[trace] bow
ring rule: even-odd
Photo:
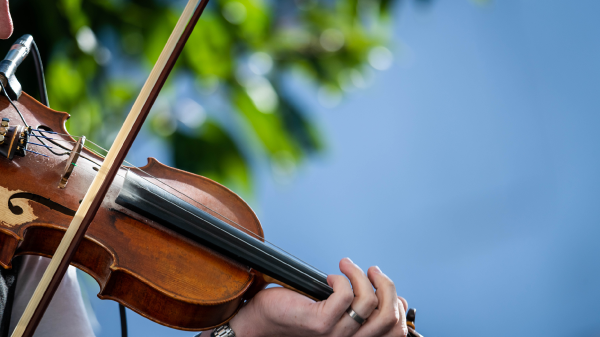
[[[95,216],[104,198],[128,152],[149,113],[151,108],[199,18],[207,4],[209,0],[189,0],[185,8],[151,72],[99,170],[83,199],[72,221],[15,329],[11,337],[32,336],[60,283],[85,233]]]

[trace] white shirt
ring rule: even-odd
[[[70,266],[38,327],[33,337],[93,337],[94,335],[91,325],[86,314],[75,267]],[[36,256],[24,256],[21,267],[18,274],[10,326],[10,332],[14,329],[50,261],[48,258]]]

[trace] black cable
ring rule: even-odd
[[[58,156],[67,155],[69,155],[71,151],[72,150],[62,145],[47,137],[44,136],[45,134],[41,131],[38,129],[37,133],[38,131],[42,137],[43,136],[48,139],[47,140],[47,141],[55,145],[56,146],[70,152],[58,153],[57,153],[48,148],[52,153]],[[32,132],[32,136],[36,137],[37,140],[43,143],[42,144],[46,145],[38,136]]]
[[[32,40],[33,50],[33,56],[36,72],[39,90],[40,98],[41,103],[50,108],[47,93],[45,79],[42,61],[38,48],[34,40]]]
[[[8,95],[2,81],[0,81],[0,87],[2,88],[2,92],[8,100],[9,102],[17,112],[26,127],[29,127],[22,114],[12,100]],[[33,138],[34,137],[44,145],[49,151],[55,155],[60,156],[69,154],[68,152],[62,153],[58,153],[54,151],[46,145],[46,143],[36,135],[32,133]],[[50,140],[50,142],[68,151],[70,151],[70,150],[61,145],[56,143],[56,142]]]
[[[126,314],[125,307],[121,304],[119,302],[119,307],[121,323],[121,335],[122,337],[126,337],[128,336],[127,327]]]
[[[10,103],[15,109],[18,113],[21,119],[26,127],[29,127],[23,116],[12,100],[9,96],[1,80],[0,82],[0,87],[2,88],[2,92],[6,97]]]

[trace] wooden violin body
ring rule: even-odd
[[[187,237],[117,204],[115,200],[123,184],[127,169],[123,167],[117,176],[71,264],[90,274],[100,285],[99,298],[115,300],[149,319],[170,327],[186,330],[201,330],[220,325],[230,319],[243,303],[266,285],[264,274],[215,252]],[[51,257],[59,243],[98,169],[98,165],[88,160],[78,160],[65,188],[58,188],[69,155],[58,156],[44,148],[34,149],[48,157],[29,153],[25,156],[11,159],[0,157],[0,266],[10,268],[13,256],[29,254]],[[263,237],[261,225],[251,208],[233,192],[210,179],[166,166],[150,158],[148,164],[142,168],[151,178],[170,185],[169,192],[183,199],[195,200],[214,216],[224,221],[235,222],[259,237]],[[74,142],[64,127],[68,114],[47,108],[24,93],[16,104],[31,127],[55,131],[51,138]],[[10,118],[11,123],[22,124],[16,111],[5,98],[0,97],[0,118]],[[81,153],[99,164],[103,158],[84,148]],[[54,152],[65,152],[59,148]]]

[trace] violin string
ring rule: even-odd
[[[185,197],[189,200],[207,209],[211,212],[218,215],[236,227],[250,235],[260,240],[278,250],[292,257],[316,270],[319,270],[308,263],[288,252],[282,248],[269,241],[257,234],[242,226],[235,221],[206,205],[198,201],[158,178],[125,160],[124,163],[128,165],[130,169],[135,169],[141,172],[164,185],[170,189]],[[327,286],[328,285],[288,263],[279,259],[275,256],[271,255],[253,244],[222,229],[208,221],[199,217],[176,204],[159,196],[162,199],[176,207],[181,209],[187,213],[230,236],[255,248],[270,257],[284,264],[318,283]],[[83,147],[101,158],[105,158],[105,156],[88,146]],[[101,167],[101,165],[83,155],[81,149],[79,153],[81,157]],[[148,180],[146,177],[140,176],[143,179],[149,183],[158,187],[168,193],[168,191],[161,187],[156,185],[153,181]],[[88,139],[87,142],[97,147],[103,151],[108,152],[108,151],[99,145]],[[117,173],[118,177],[125,178],[124,175]],[[127,169],[128,168],[121,165],[122,168]],[[66,150],[70,153],[73,150]]]
[[[208,206],[194,199],[180,191],[141,169],[130,164],[131,163],[126,163],[129,165],[136,169],[137,169],[155,179],[164,185],[180,194],[184,195],[187,198],[193,202],[198,204],[216,214],[229,221],[231,226],[232,225],[238,228],[252,236],[258,239],[263,240],[267,244],[309,266],[318,271],[318,269],[305,261],[299,258],[261,236],[244,227],[233,220],[218,212],[214,210]],[[219,227],[211,223],[206,220],[199,217],[188,211],[190,214],[216,228],[221,230]],[[141,176],[139,177],[168,193],[168,191],[145,178]],[[174,203],[170,202],[171,204],[180,208],[182,208]],[[264,253],[274,258],[275,257],[261,250]],[[286,263],[289,266],[297,270],[295,267]],[[237,238],[242,241],[245,242],[243,239]],[[310,277],[311,276],[304,273],[304,274]],[[260,248],[256,247],[255,248],[260,250]],[[251,245],[252,243],[246,242]]]
[[[180,191],[166,183],[159,178],[158,178],[138,167],[125,160],[124,159],[124,163],[130,167],[139,171],[164,185],[169,188],[185,197],[189,200],[205,208],[230,222],[231,225],[234,225],[240,229],[255,237],[266,241],[264,238],[257,234],[242,226],[235,221],[229,218],[223,214],[196,200],[190,196]],[[89,142],[103,150],[107,152],[107,150],[98,145],[91,141]],[[141,177],[153,185],[157,185],[155,183],[148,180],[143,177]],[[98,153],[95,153],[101,156],[103,156]]]
[[[30,152],[34,154],[43,156],[49,158],[49,156],[39,153],[38,152],[26,149],[23,148],[24,151]]]
[[[59,144],[55,143],[55,141],[62,141],[70,143],[77,143],[76,141],[66,140],[67,139],[54,138],[44,137],[46,136],[33,135],[37,137],[49,139],[53,143],[59,146],[67,151],[66,154],[72,153],[73,151]],[[62,135],[75,138],[80,138],[83,136],[74,136],[67,134],[63,134],[51,131],[44,130],[42,131],[35,129],[32,131],[42,132],[46,132],[59,135]],[[80,150],[78,153],[81,157],[98,166],[101,166],[101,163],[98,163],[84,155]],[[105,158],[105,156],[90,148],[86,146],[83,146],[90,151],[102,158]],[[34,143],[28,143],[30,144],[39,145]],[[46,146],[44,146],[50,148],[52,147]],[[124,178],[123,176],[119,175],[120,176]]]
[[[304,275],[318,283],[326,286],[330,286],[303,271],[284,261],[272,255],[256,246],[252,245],[252,243],[248,242],[241,238],[231,233],[230,233],[206,220],[196,215],[182,207],[164,198],[159,195],[153,194],[168,203],[178,208],[182,211],[187,213],[192,216],[210,225],[237,240],[245,243],[252,246],[266,255],[274,259]],[[299,259],[298,260],[310,266],[309,264]],[[286,253],[295,258],[296,257],[286,252]],[[276,246],[277,249],[283,250]],[[142,185],[140,187],[145,189]],[[151,192],[147,190],[150,194]],[[317,269],[315,268],[311,266],[312,268]]]
[[[17,112],[23,122],[25,126],[25,127],[30,128],[22,114],[11,98],[9,96],[4,86],[0,80],[0,86],[2,90],[2,92],[8,100],[12,106]],[[48,148],[51,153],[55,155],[60,156],[67,154],[68,153],[57,153],[49,147],[45,145],[44,141],[38,137],[39,136],[32,133],[32,136],[36,137],[38,141]],[[24,148],[23,150],[37,154],[41,155],[43,155],[37,152],[28,150]],[[54,141],[49,141],[57,145],[59,144],[52,142]],[[64,149],[66,149],[64,147],[60,146]],[[38,131],[39,132],[40,131],[36,129],[36,131]]]
[[[228,217],[204,204],[196,200],[182,192],[179,191],[173,187],[138,167],[131,165],[131,163],[125,161],[125,163],[133,169],[136,169],[152,178],[181,195],[185,197],[189,200],[207,209],[211,212],[226,220],[231,225],[233,225],[239,229],[256,238],[264,241],[274,246],[276,246],[271,243],[261,236],[244,227]],[[139,177],[156,186],[156,184],[141,176]],[[157,187],[169,193],[168,191],[158,185]]]
[[[232,219],[221,213],[215,210],[201,202],[196,200],[192,197],[180,191],[174,187],[165,182],[160,178],[156,177],[140,168],[125,160],[124,159],[124,163],[131,168],[139,171],[167,187],[172,190],[183,196],[193,203],[199,205],[222,218],[228,221],[230,225],[233,225],[239,229],[256,238],[262,240],[276,248],[292,256],[292,254],[284,250],[273,243],[268,241],[263,237],[257,234],[246,228]],[[156,183],[147,179],[142,176],[139,177],[143,179],[149,183],[156,186]],[[106,151],[105,149],[91,141],[88,141],[103,150]],[[164,190],[168,193],[172,193],[158,186],[158,187]],[[98,155],[102,157],[102,155],[94,151]],[[299,258],[296,259],[300,260]],[[307,264],[306,262],[302,261]]]
[[[189,200],[207,209],[213,213],[218,215],[226,220],[236,227],[256,238],[262,240],[266,243],[279,250],[309,266],[317,270],[317,268],[297,257],[280,247],[261,236],[244,227],[240,224],[208,206],[186,194],[182,192],[158,178],[154,176],[140,168],[124,160],[124,163],[131,167],[131,168],[136,169],[171,189],[184,196]],[[89,139],[88,142],[103,150],[104,151],[109,152]],[[149,183],[156,186],[154,182],[150,181],[144,177],[141,176],[139,177],[145,180]],[[216,228],[219,228],[213,224],[204,220],[206,222]],[[163,189],[165,192],[170,193],[168,191],[158,185],[157,187]],[[103,156],[96,152],[97,155]]]
[[[72,143],[76,143],[78,142],[74,141],[64,139],[56,138],[52,138],[44,136],[38,135],[33,135],[37,138],[42,138],[55,141],[58,141]]]
[[[74,138],[81,138],[81,136],[75,136],[73,135],[60,133],[52,131],[36,129],[32,129],[32,131],[36,131],[41,133],[44,132],[46,133],[59,135],[66,136]]]
[[[29,145],[42,146],[40,147],[52,148],[51,146],[39,144],[30,142],[26,143]]]
[[[274,243],[269,242],[259,235],[242,226],[233,220],[224,215],[219,212],[196,200],[182,192],[174,188],[160,179],[152,175],[138,167],[132,164],[127,161],[123,161],[129,166],[149,176],[164,185],[185,197],[194,203],[198,204],[212,212],[216,214],[230,222],[230,224],[235,226],[242,230],[248,234],[257,238],[265,241],[273,246],[278,248],[284,251],[284,250],[278,247]],[[85,148],[102,158],[106,157],[97,151],[88,146],[83,145]],[[82,155],[81,150],[79,153],[81,157],[91,162],[96,165],[101,166],[101,164],[97,163],[86,156]],[[87,141],[105,152],[109,152],[99,145],[88,139]],[[51,131],[45,131],[54,134],[64,135]],[[70,153],[73,151],[60,146]],[[144,178],[145,180],[154,185],[156,184]],[[65,140],[63,140],[67,142],[76,143],[76,142]],[[34,143],[30,143],[34,145],[39,145]],[[48,146],[40,145],[50,148],[52,148]],[[291,255],[293,255],[288,252],[285,252]],[[36,129],[35,131],[41,132]],[[56,140],[61,140],[59,139],[53,139]]]
[[[230,225],[234,225],[248,234],[257,238],[263,240],[276,247],[274,244],[269,242],[259,235],[242,226],[233,220],[198,201],[189,196],[166,183],[161,180],[161,179],[154,176],[140,168],[134,165],[127,161],[124,161],[125,164],[129,166],[130,169],[136,169],[144,174],[149,176],[162,184],[185,197],[194,203],[198,204],[212,212],[216,214],[230,222]],[[83,146],[88,150],[102,158],[106,157],[88,146]],[[84,156],[80,151],[79,153],[82,157],[95,164],[101,167],[101,164],[97,163],[90,159]],[[89,140],[87,141],[105,151],[107,151],[100,146]],[[148,182],[153,185],[157,185],[155,183],[141,176],[140,177]],[[122,167],[126,169],[128,167]]]
[[[9,102],[16,111],[21,119],[26,128],[30,129],[30,127],[26,121],[23,115],[8,94],[5,88],[3,83],[0,81],[1,92],[5,95]],[[43,146],[47,147],[51,153],[55,155],[60,156],[64,155],[69,153],[57,153],[50,149],[51,147],[47,146],[39,136],[32,133],[33,136],[37,138],[40,143],[44,144]],[[45,156],[45,155],[39,153],[34,151],[28,150],[24,148],[23,150],[33,153]],[[62,148],[68,150],[60,145],[55,143],[51,140],[49,141],[57,145],[58,145]],[[35,131],[41,132],[36,128]],[[57,134],[56,132],[48,131]],[[43,137],[46,138],[48,137]]]

